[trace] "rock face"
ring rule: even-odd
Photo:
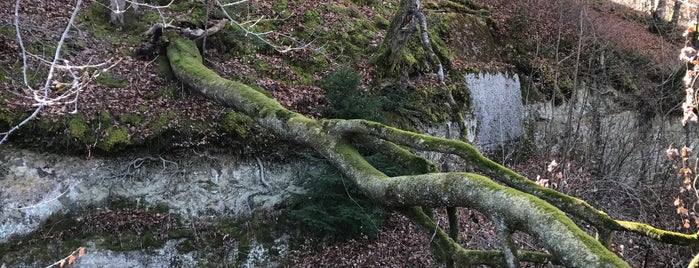
[[[670,144],[681,145],[685,138],[680,116],[671,114],[645,115],[629,108],[620,107],[611,95],[623,95],[611,87],[592,84],[583,84],[575,93],[576,98],[556,106],[549,102],[534,103],[525,106],[524,118],[528,128],[532,130],[534,144],[539,152],[546,152],[550,155],[557,156],[573,152],[580,157],[584,156],[580,163],[585,166],[587,171],[595,173],[600,178],[611,178],[615,181],[630,185],[650,184],[661,180],[674,179],[674,174],[668,174],[669,163],[664,152]],[[697,144],[696,136],[691,138],[690,143]],[[598,92],[609,92],[610,94],[602,95]]]
[[[12,239],[30,233],[43,225],[51,215],[79,214],[91,211],[105,211],[105,204],[117,200],[130,200],[137,203],[165,205],[170,213],[179,217],[187,224],[207,222],[226,217],[239,219],[248,217],[259,212],[267,212],[283,202],[288,195],[302,190],[293,185],[299,171],[310,168],[301,161],[282,162],[259,159],[245,159],[227,155],[198,154],[158,156],[146,155],[104,159],[91,159],[34,152],[2,146],[0,150],[0,243],[17,243]],[[108,259],[122,258],[126,267],[132,263],[139,263],[149,267],[161,267],[149,265],[157,255],[133,252],[112,252],[108,250],[100,250],[86,257],[96,264]],[[179,240],[168,240],[160,251],[162,256],[182,256],[171,260],[197,264],[196,255],[180,253],[174,247]],[[5,262],[11,267],[27,267],[46,266],[46,263],[23,263],[0,253],[0,266]],[[264,251],[269,246],[253,241],[246,241],[246,257],[257,258],[251,250]],[[96,250],[89,245],[100,241],[83,241],[88,252]],[[268,265],[267,260],[254,260],[258,265]],[[168,262],[157,261],[167,267],[171,267]],[[56,255],[56,261],[64,256]],[[244,259],[235,263],[245,263]]]
[[[474,113],[476,118],[477,132],[475,136],[475,142],[486,149],[490,149],[515,139],[523,135],[523,108],[519,78],[517,74],[511,75],[502,72],[492,73],[482,72],[477,74],[466,74],[465,79],[470,95]]]

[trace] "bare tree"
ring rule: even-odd
[[[80,93],[85,90],[87,85],[95,78],[118,63],[109,61],[97,64],[76,65],[68,59],[61,57],[64,44],[70,33],[76,17],[82,5],[82,0],[76,2],[68,23],[56,44],[56,48],[52,59],[46,59],[28,52],[25,47],[20,26],[19,8],[22,0],[16,0],[14,12],[14,22],[17,40],[21,50],[23,83],[15,93],[33,102],[32,106],[36,107],[32,113],[22,121],[5,132],[1,132],[0,144],[4,143],[12,133],[35,118],[47,106],[73,105],[72,113],[78,112],[79,97]],[[41,62],[43,67],[47,69],[47,74],[42,87],[34,88],[30,85],[28,75],[28,60],[31,56]]]
[[[110,0],[110,7],[111,11],[110,18],[111,23],[120,25],[124,25],[124,12],[130,7],[137,11],[139,6],[137,2],[133,1],[119,0]],[[127,7],[127,3],[129,4]]]
[[[661,21],[666,20],[667,12],[667,0],[656,0],[653,6],[652,13],[653,18],[659,21]]]

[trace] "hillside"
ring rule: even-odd
[[[167,131],[182,132],[181,125],[188,125],[197,130],[187,141],[174,141],[182,144],[222,141],[216,133],[205,131],[237,124],[225,120],[224,115],[209,102],[190,94],[173,83],[162,60],[154,55],[136,55],[146,40],[135,34],[145,32],[147,25],[160,19],[151,12],[135,14],[126,12],[128,24],[116,32],[111,31],[104,3],[87,1],[78,19],[78,25],[91,25],[77,30],[68,40],[66,52],[76,64],[102,63],[117,64],[81,92],[78,104],[80,115],[67,116],[72,123],[71,137],[57,143],[72,147],[73,139],[102,151],[143,143]],[[289,17],[282,20],[271,20],[258,25],[259,32],[274,30],[266,38],[296,49],[281,54],[240,39],[240,33],[232,32],[211,37],[207,42],[208,63],[225,76],[242,80],[267,91],[285,106],[316,118],[325,105],[319,83],[322,77],[343,66],[359,69],[362,76],[362,88],[368,89],[374,85],[374,71],[369,60],[381,41],[396,6],[389,1],[379,8],[337,1],[312,11],[313,3],[279,5],[262,1],[240,19]],[[556,73],[567,73],[561,79],[569,82],[576,65],[590,65],[590,53],[606,49],[617,51],[618,63],[611,57],[609,70],[620,86],[641,91],[631,94],[642,95],[652,92],[658,76],[669,68],[676,68],[675,55],[679,42],[671,43],[665,38],[647,31],[646,15],[606,1],[587,2],[583,8],[562,0],[553,6],[546,3],[485,1],[498,25],[504,48],[499,48],[502,55],[485,57],[485,62],[455,61],[455,68],[499,66],[504,63],[514,67],[517,73],[529,77],[539,95],[548,95]],[[19,17],[29,30],[24,36],[32,53],[49,54],[53,39],[61,35],[61,22],[66,22],[71,10],[70,3],[55,2],[42,5],[22,5]],[[13,3],[3,2],[0,7],[2,14],[2,47],[7,53],[0,59],[5,66],[21,67],[19,47],[12,33]],[[29,104],[10,95],[1,117],[6,127],[18,122],[22,115],[13,114]],[[42,120],[57,121],[64,120],[71,107],[58,105],[50,107],[42,113]],[[4,69],[5,79],[0,80],[5,92],[29,93],[17,90],[12,84],[23,80],[20,73]],[[175,18],[204,11],[194,3],[166,9],[167,15]],[[62,131],[54,128],[47,122],[32,127],[43,128],[39,133]],[[96,131],[93,120],[98,118],[113,127]],[[576,64],[574,54],[579,41],[582,58]],[[161,118],[176,119],[180,115],[189,115],[185,123]],[[29,64],[39,63],[37,57],[29,56]],[[49,24],[41,14],[49,14],[52,19]],[[635,69],[625,68],[624,64],[634,64]],[[44,81],[36,80],[33,86],[41,85]],[[430,82],[415,79],[414,83]],[[668,33],[671,38],[678,34]]]
[[[244,156],[283,159],[284,150],[294,148],[265,133],[246,116],[226,109],[186,89],[174,77],[158,43],[149,44],[149,37],[143,34],[152,25],[161,21],[160,15],[152,9],[126,10],[124,26],[116,27],[109,23],[109,12],[105,1],[85,1],[61,54],[75,65],[107,63],[98,67],[81,69],[79,75],[93,78],[80,92],[78,102],[48,106],[37,118],[10,136],[12,146],[67,153],[87,158],[123,155],[142,150],[160,153],[183,152],[198,150],[222,151]],[[510,1],[488,0],[478,2],[490,10],[473,16],[496,22],[486,36],[493,41],[481,57],[457,54],[448,65],[448,85],[456,89],[463,84],[460,74],[483,70],[508,70],[520,74],[526,103],[547,102],[561,104],[569,101],[580,84],[602,82],[615,89],[612,99],[620,109],[649,116],[677,113],[682,94],[679,79],[685,70],[675,57],[684,42],[679,30],[656,34],[649,31],[648,14],[608,1]],[[355,69],[361,80],[356,94],[378,99],[389,82],[377,70],[375,59],[398,5],[397,1],[334,1],[257,1],[236,9],[235,20],[246,22],[255,33],[246,33],[231,25],[202,42],[205,64],[224,77],[245,83],[273,97],[285,107],[312,118],[322,118],[333,105],[324,96],[327,87],[323,79],[343,68]],[[300,242],[292,252],[288,267],[347,266],[417,267],[435,265],[425,235],[402,216],[392,213],[376,239],[362,238],[336,243],[312,239]],[[45,85],[46,65],[69,18],[75,1],[62,0],[20,5],[19,20],[28,54],[28,85],[36,89]],[[0,132],[17,124],[33,109],[32,91],[23,86],[21,47],[14,34],[14,3],[0,1],[0,78]],[[435,77],[430,67],[419,63],[426,56],[416,52],[413,64],[404,63],[405,83],[418,93],[405,93],[411,111],[395,109],[385,119],[389,124],[410,128],[419,120],[438,121],[450,115],[440,106]],[[654,244],[647,239],[635,237],[614,241],[616,252],[635,267],[680,266],[690,259],[690,250]],[[212,27],[215,21],[204,19],[207,13],[217,20],[227,16],[199,1],[186,1],[162,9],[162,15],[181,27]],[[475,236],[470,234],[494,234],[494,228],[482,215],[472,210],[462,209],[460,215],[463,226],[462,240],[475,247],[489,249],[497,245],[495,235]],[[510,161],[515,167],[533,179],[542,172],[549,155],[532,154],[533,158],[523,162]],[[423,1],[423,8],[436,17],[462,8],[449,1]],[[448,21],[442,25],[435,23],[434,39],[442,38],[447,47],[457,50],[459,32],[449,33]],[[658,208],[664,218],[654,219],[673,229],[681,229],[672,209]],[[608,203],[600,208],[614,215],[627,215],[636,213]],[[69,72],[60,71],[54,80],[65,83],[73,77]],[[539,249],[523,235],[517,241],[524,248]],[[588,167],[580,167],[581,172],[569,176],[589,179]],[[590,184],[581,183],[566,191],[585,190]],[[633,199],[627,197],[620,193],[619,200]],[[56,88],[53,97],[63,94]]]

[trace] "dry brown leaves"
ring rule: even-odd
[[[394,213],[383,226],[379,237],[373,240],[365,239],[353,240],[324,246],[323,249],[308,255],[317,245],[318,241],[306,240],[301,248],[292,252],[292,267],[434,267],[435,263],[429,250],[427,236],[406,218]]]
[[[138,235],[142,234],[146,231],[156,229],[166,231],[160,233],[161,236],[165,236],[168,228],[177,228],[176,220],[166,213],[155,213],[134,209],[124,209],[120,210],[112,210],[93,214],[85,217],[85,222],[88,226],[107,233],[120,234],[126,231],[130,231]]]
[[[362,239],[324,245],[318,250],[319,241],[306,240],[299,249],[292,252],[291,261],[291,267],[434,267],[438,265],[433,258],[429,246],[429,237],[431,236],[415,225],[408,219],[397,213],[393,213],[382,227],[379,236],[375,240]],[[474,210],[459,208],[457,213],[461,230],[458,242],[467,249],[496,250],[501,247],[493,224],[482,214]],[[521,249],[543,251],[541,247],[534,243],[530,237],[518,233],[514,239]],[[448,227],[445,209],[436,209],[439,226],[448,231]]]
[[[675,56],[677,44],[672,44],[661,37],[646,30],[648,25],[640,22],[649,17],[649,14],[633,10],[624,6],[608,1],[576,1],[572,0],[560,1],[520,1],[516,2],[500,0],[486,0],[481,1],[492,9],[495,20],[502,26],[507,25],[507,21],[525,19],[530,26],[525,34],[529,39],[546,44],[563,37],[573,41],[582,38],[583,42],[587,42],[593,39],[605,40],[622,49],[635,51],[651,56],[656,63],[671,65],[675,63]],[[501,33],[507,36],[512,36],[511,28],[501,27]],[[579,34],[582,26],[582,35]]]

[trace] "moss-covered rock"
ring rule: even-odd
[[[97,148],[101,149],[105,151],[110,151],[117,148],[121,147],[122,148],[130,144],[131,144],[127,129],[123,127],[116,128],[116,127],[111,126],[105,130],[105,135],[97,144]]]
[[[236,112],[228,112],[223,118],[220,124],[223,130],[228,133],[234,133],[238,136],[242,138],[247,138],[249,134],[249,129],[251,125],[255,124],[253,120],[247,116],[243,114]]]
[[[123,200],[114,200],[108,203],[93,206],[80,213],[71,213],[64,215],[53,215],[44,222],[43,226],[32,233],[21,237],[15,238],[6,243],[0,244],[0,261],[11,267],[20,263],[46,266],[80,247],[85,247],[89,244],[94,245],[92,249],[106,249],[114,251],[153,250],[162,247],[168,237],[169,231],[183,236],[187,229],[182,227],[181,221],[177,216],[169,214],[163,209],[162,205],[150,205]],[[100,206],[104,209],[95,209]],[[163,227],[169,225],[169,229]]]
[[[89,127],[86,120],[84,115],[80,114],[73,116],[69,119],[68,120],[68,131],[70,132],[71,136],[75,138],[80,140],[84,140],[88,131]]]
[[[95,82],[102,85],[112,88],[123,88],[127,86],[128,84],[128,80],[124,77],[123,77],[116,75],[109,71],[104,72],[100,73],[100,75],[95,78]]]

